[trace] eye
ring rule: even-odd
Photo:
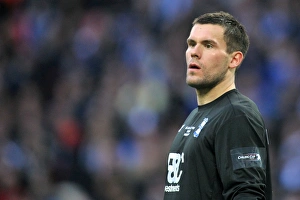
[[[187,43],[188,47],[194,47],[196,44],[197,43],[193,40],[187,40]]]
[[[204,40],[202,43],[203,47],[207,49],[211,49],[215,47],[216,43],[214,41],[210,40]]]
[[[203,45],[205,46],[205,47],[209,49],[214,47],[213,46],[211,43],[207,43]]]

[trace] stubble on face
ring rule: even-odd
[[[186,80],[186,82],[189,86],[194,88],[200,91],[209,91],[222,82],[225,78],[226,74],[228,70],[226,66],[226,62],[223,63],[224,66],[221,71],[217,71],[216,73],[211,73],[207,72],[211,69],[208,69],[208,67],[201,63],[198,63],[201,68],[202,76],[199,76],[199,73],[198,73],[191,71],[192,72],[187,71]]]

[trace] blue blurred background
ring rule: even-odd
[[[264,117],[271,137],[272,170],[275,200],[300,200],[300,45],[300,0],[108,0],[0,0],[0,200],[159,200],[163,197],[166,156],[171,142],[186,116],[197,105],[194,90],[185,85],[185,60],[186,40],[194,18],[206,12],[223,10],[229,12],[245,25],[251,41],[249,52],[237,75],[237,88],[256,102]]]

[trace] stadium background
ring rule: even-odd
[[[247,56],[237,75],[237,88],[257,103],[267,123],[271,140],[272,170],[275,200],[292,200],[300,198],[300,55],[300,0],[109,0],[0,0],[0,199],[36,200],[90,200],[94,199],[109,200],[160,200],[163,196],[166,155],[171,141],[187,115],[196,105],[194,90],[185,85],[185,66],[184,55],[186,47],[186,40],[193,18],[206,12],[221,10],[230,12],[244,24],[250,36],[251,45]]]

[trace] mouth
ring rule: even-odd
[[[200,69],[202,68],[198,65],[194,63],[190,63],[188,68],[191,69]]]

